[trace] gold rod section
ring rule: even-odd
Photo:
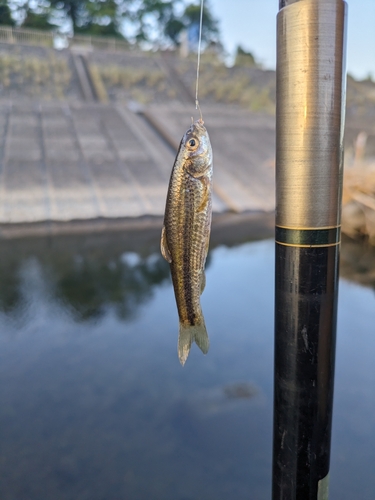
[[[280,10],[277,20],[278,43],[277,56],[276,160],[276,225],[292,229],[331,228],[340,226],[342,188],[343,133],[346,77],[345,72],[345,43],[346,3],[342,0],[300,0],[296,2],[286,2],[286,6]]]

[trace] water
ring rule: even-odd
[[[168,267],[158,253],[158,232],[127,235],[114,234],[3,242],[0,252],[0,443],[0,499],[5,500],[118,500],[188,500],[269,499],[271,494],[274,243],[267,240],[227,247],[218,246],[209,254],[207,283],[202,302],[211,342],[210,352],[206,357],[194,346],[185,367],[180,366],[176,352],[178,321]],[[373,500],[375,488],[373,465],[375,461],[375,335],[375,295],[373,290],[342,279],[340,289],[336,378],[331,470],[331,498],[343,500]]]

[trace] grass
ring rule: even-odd
[[[205,65],[201,67],[199,86],[199,91],[201,99],[205,99],[220,103],[238,105],[243,109],[247,109],[251,111],[261,111],[273,114],[275,113],[275,103],[272,97],[274,90],[271,84],[268,83],[262,86],[253,83],[250,76],[243,72],[236,71],[213,59],[211,62],[207,61]],[[187,61],[183,61],[179,65],[177,69],[181,77],[192,79],[192,66]],[[195,87],[195,78],[190,84],[191,90],[194,91]]]
[[[143,69],[129,68],[125,68],[115,65],[110,65],[108,66],[96,66],[98,72],[106,85],[122,87],[127,90],[131,90],[136,86],[144,86],[153,89],[160,90],[164,90],[165,86],[165,76],[162,71]]]
[[[97,75],[102,83],[103,88],[111,92],[110,88],[115,89],[123,90],[127,92],[127,96],[137,101],[142,104],[147,104],[153,101],[157,93],[167,93],[169,98],[174,98],[174,92],[169,92],[166,76],[162,71],[141,68],[123,67],[116,65],[110,65],[106,66],[90,64],[91,72]],[[116,99],[122,100],[124,96],[117,95]]]
[[[16,55],[0,54],[0,84],[3,89],[16,88],[29,96],[42,95],[46,98],[63,98],[68,89],[72,76],[67,61],[56,57],[52,55],[44,59],[28,57],[26,58]]]
[[[342,231],[353,238],[366,236],[370,245],[375,245],[375,163],[369,163],[363,162],[346,169],[344,174],[343,197],[342,224]]]
[[[88,64],[88,68],[91,78],[93,85],[94,85],[96,94],[100,102],[107,103],[108,101],[108,97],[107,92],[99,71],[98,67],[94,65]]]

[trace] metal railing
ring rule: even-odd
[[[31,29],[23,29],[8,27],[0,27],[0,42],[4,43],[15,44],[40,45],[44,46],[53,47],[54,45],[54,38],[55,34],[51,32],[35,30]]]
[[[104,50],[113,52],[126,50],[130,50],[130,44],[124,40],[113,38],[101,37],[82,35],[76,35],[70,38],[66,37],[69,47],[76,46],[84,46],[93,49]]]
[[[130,44],[124,40],[112,38],[82,35],[70,36],[56,32],[28,29],[8,27],[4,26],[0,28],[0,43],[16,44],[33,45],[60,48],[64,48],[78,46],[87,48],[89,50],[103,50],[113,52],[128,50],[131,48]]]

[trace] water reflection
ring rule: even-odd
[[[21,300],[21,290],[19,274],[19,262],[13,261],[10,263],[1,258],[0,263],[0,310],[6,313],[10,313],[16,309],[19,305]]]
[[[375,247],[371,245],[365,240],[354,240],[344,235],[343,234],[343,239],[341,251],[340,272],[342,277],[368,287],[375,289]]]
[[[9,315],[13,314],[18,315],[20,310],[25,307],[25,291],[42,286],[47,287],[51,299],[60,301],[76,321],[97,320],[105,315],[108,308],[112,308],[118,317],[124,320],[134,318],[138,307],[152,297],[154,288],[169,280],[169,268],[163,258],[151,248],[142,255],[126,250],[127,245],[114,249],[110,249],[112,235],[108,235],[108,239],[100,246],[80,248],[58,244],[51,247],[49,240],[34,241],[27,254],[24,247],[21,259],[18,250],[12,250],[11,242],[6,242],[7,249],[3,246],[0,264],[0,310]],[[13,242],[17,247],[21,242]]]
[[[105,259],[93,260],[84,256],[77,256],[66,264],[65,268],[56,268],[52,270],[54,277],[56,294],[72,311],[76,320],[81,321],[89,319],[97,319],[103,316],[109,306],[113,307],[118,317],[122,319],[134,318],[138,306],[152,297],[154,286],[161,284],[169,279],[169,268],[158,255],[154,254],[142,259],[136,253],[123,253],[119,259],[107,261]]]

